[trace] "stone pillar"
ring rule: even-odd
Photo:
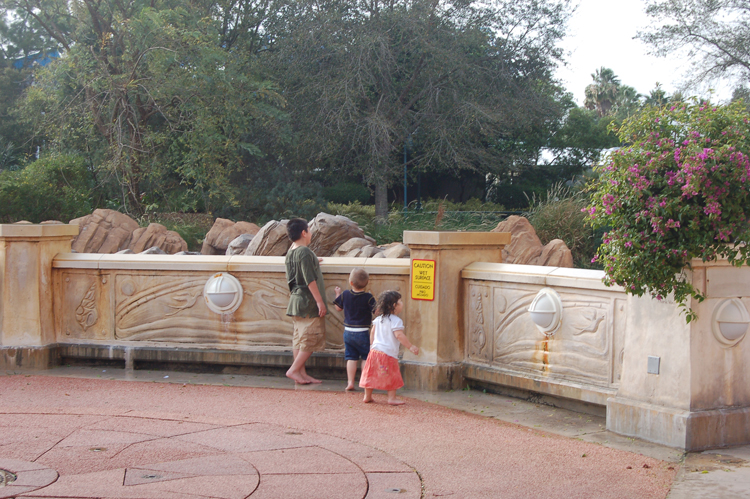
[[[462,306],[464,302],[461,280],[461,270],[473,262],[501,263],[503,247],[510,243],[511,233],[469,232],[448,232],[404,231],[404,243],[410,247],[412,267],[409,286],[404,294],[406,313],[405,323],[406,334],[420,349],[419,357],[404,351],[403,365],[404,379],[407,387],[428,390],[444,390],[458,388],[462,386],[461,363],[464,359],[463,314]],[[435,266],[434,299],[430,301],[411,299],[411,286],[414,276],[413,260],[434,260]]]
[[[70,252],[72,239],[78,234],[79,226],[60,224],[39,225],[25,224],[1,224],[0,229],[0,368],[22,367],[27,368],[46,368],[50,364],[54,349],[49,348],[56,341],[54,328],[52,262],[57,253]]]
[[[629,297],[628,314],[621,383],[616,397],[609,399],[607,405],[607,428],[615,432],[691,451],[750,443],[750,338],[744,337],[732,345],[720,336],[715,327],[714,316],[729,300],[750,311],[750,267],[733,267],[725,261],[709,262],[694,260],[689,275],[694,286],[705,294],[706,298],[702,303],[693,302],[692,306],[699,318],[688,325],[675,303],[662,303],[650,298]]]

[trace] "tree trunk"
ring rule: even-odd
[[[382,224],[387,222],[388,216],[387,184],[384,180],[378,179],[375,182],[375,215],[376,223]]]

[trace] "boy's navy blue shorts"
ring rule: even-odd
[[[345,329],[344,332],[345,356],[345,360],[354,360],[367,359],[370,349],[370,335],[369,328],[367,331],[355,332],[349,331]]]

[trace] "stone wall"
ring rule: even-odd
[[[96,344],[158,345],[176,347],[238,349],[251,349],[257,347],[291,347],[292,321],[286,314],[289,292],[285,277],[283,257],[126,255],[62,254],[55,259],[53,272],[55,291],[56,340],[60,343],[90,342]],[[406,290],[409,277],[409,261],[402,259],[349,260],[329,258],[322,263],[329,304],[334,299],[334,286],[348,287],[348,276],[353,266],[360,266],[370,273],[369,291],[376,295],[387,289]],[[221,272],[237,277],[245,294],[238,309],[231,314],[220,314],[209,309],[204,297],[204,287],[208,279]],[[331,352],[343,352],[343,314],[330,305],[327,316],[326,349]]]

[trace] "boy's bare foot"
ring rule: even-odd
[[[286,376],[294,381],[299,384],[310,384],[310,381],[308,381],[299,374],[300,373],[295,372],[287,371]]]
[[[370,395],[369,399],[366,395],[365,398],[363,400],[364,403],[370,403],[374,402],[374,400]]]
[[[405,403],[404,401],[396,399],[392,400],[388,400],[387,403],[390,405],[398,406],[399,405],[404,405]]]
[[[355,389],[355,387],[353,383],[349,383],[351,384],[348,384],[345,390],[346,391],[354,391]]]

